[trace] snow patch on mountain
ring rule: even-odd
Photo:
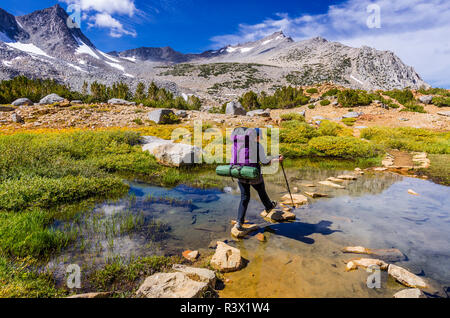
[[[112,67],[122,71],[123,71],[124,73],[125,69],[122,65],[119,64],[106,61],[104,62],[106,63]]]
[[[34,44],[30,43],[27,44],[19,42],[11,42],[9,43],[4,43],[7,45],[21,51],[28,53],[44,56],[49,58],[53,58],[36,46]]]

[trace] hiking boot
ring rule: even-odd
[[[240,223],[236,223],[234,226],[234,228],[235,228],[239,231],[244,231],[245,229]]]
[[[278,203],[276,201],[272,201],[272,208],[268,210],[265,211],[268,213],[269,213],[274,209],[275,209]]]

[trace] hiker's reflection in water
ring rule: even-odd
[[[250,180],[248,179],[239,179],[238,183],[241,194],[241,199],[239,207],[237,221],[235,225],[235,228],[240,231],[244,230],[243,226],[247,210],[251,197],[251,186],[256,190],[267,212],[269,212],[275,208],[278,203],[271,201],[266,191],[263,177],[261,171],[261,164],[267,165],[276,160],[283,161],[283,156],[271,157],[266,155],[264,148],[259,142],[261,137],[261,131],[257,128],[236,128],[231,135],[232,146],[232,157],[230,165],[243,167],[245,166],[259,168],[259,174],[258,178]]]

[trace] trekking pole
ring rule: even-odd
[[[282,161],[280,161],[280,163],[284,176],[287,185],[288,191],[289,192],[292,203],[292,205],[295,209],[295,206],[292,195],[289,184]]]

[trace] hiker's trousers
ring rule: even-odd
[[[264,181],[257,184],[253,184],[243,183],[239,181],[238,184],[240,189],[241,195],[241,199],[239,208],[238,213],[238,219],[237,219],[240,224],[244,224],[248,205],[250,201],[251,191],[250,192],[251,186],[256,190],[263,204],[267,210],[273,209],[272,203],[266,191]]]

